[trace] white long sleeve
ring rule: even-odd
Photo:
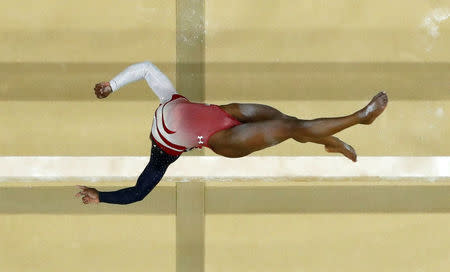
[[[170,100],[173,94],[177,93],[175,89],[170,81],[165,74],[162,73],[155,65],[150,62],[146,61],[146,62],[137,63],[130,66],[116,76],[109,82],[113,92],[116,91],[127,84],[143,79],[145,79],[150,87],[153,91],[159,98],[162,104],[163,103]]]

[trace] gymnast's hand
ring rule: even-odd
[[[90,188],[85,186],[82,186],[78,185],[78,187],[81,191],[76,194],[76,197],[84,196],[82,198],[82,200],[84,204],[99,203],[99,195],[98,191],[94,188]]]
[[[112,91],[112,89],[109,82],[99,82],[101,83],[97,83],[94,88],[95,92],[95,94],[99,99],[106,98]]]

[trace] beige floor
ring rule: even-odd
[[[232,182],[205,182],[204,225],[204,256],[197,256],[198,249],[190,248],[190,254],[204,260],[205,271],[410,271],[447,271],[449,266],[450,236],[448,232],[450,204],[448,198],[450,187],[448,181],[436,182],[393,181],[389,182],[291,182],[287,181],[267,182],[236,180]],[[72,196],[77,190],[74,182],[53,182],[0,184],[0,247],[0,271],[61,271],[79,271],[80,267],[87,271],[129,271],[175,271],[176,261],[176,182],[163,182],[142,202],[128,206],[106,205],[85,206]],[[94,185],[103,191],[128,186],[133,182],[102,182]],[[186,225],[185,235],[198,231]],[[198,180],[199,185],[206,180]]]

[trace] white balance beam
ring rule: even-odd
[[[272,156],[256,157],[251,156],[237,159],[232,159],[216,156],[183,156],[171,165],[166,173],[166,177],[303,177],[323,177],[327,178],[358,177],[405,178],[450,178],[450,156],[432,157],[359,157],[355,164],[346,158],[335,156],[305,157],[276,157]],[[97,179],[111,177],[128,178],[138,176],[142,171],[148,162],[149,157],[74,157],[66,156],[58,157],[54,156],[50,157],[39,156],[35,157],[6,157],[0,157],[0,181],[4,181],[10,178],[34,178],[38,179],[69,178]]]

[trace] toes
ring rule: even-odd
[[[383,105],[386,105],[388,103],[388,99],[387,95],[384,95],[383,99],[382,97],[382,101]]]
[[[352,154],[350,159],[354,162],[358,161],[357,160],[357,155],[358,154],[354,153]]]
[[[387,96],[386,92],[382,91],[378,93],[375,97],[379,97],[384,96],[382,97],[387,97]]]
[[[369,104],[372,103],[376,103],[376,100],[377,102],[380,98],[381,97],[386,94],[382,93],[384,92],[380,92],[376,94],[369,103]]]
[[[386,105],[388,101],[388,97],[386,93],[384,91],[379,93],[375,96],[376,99],[374,100],[380,101],[382,105]]]

